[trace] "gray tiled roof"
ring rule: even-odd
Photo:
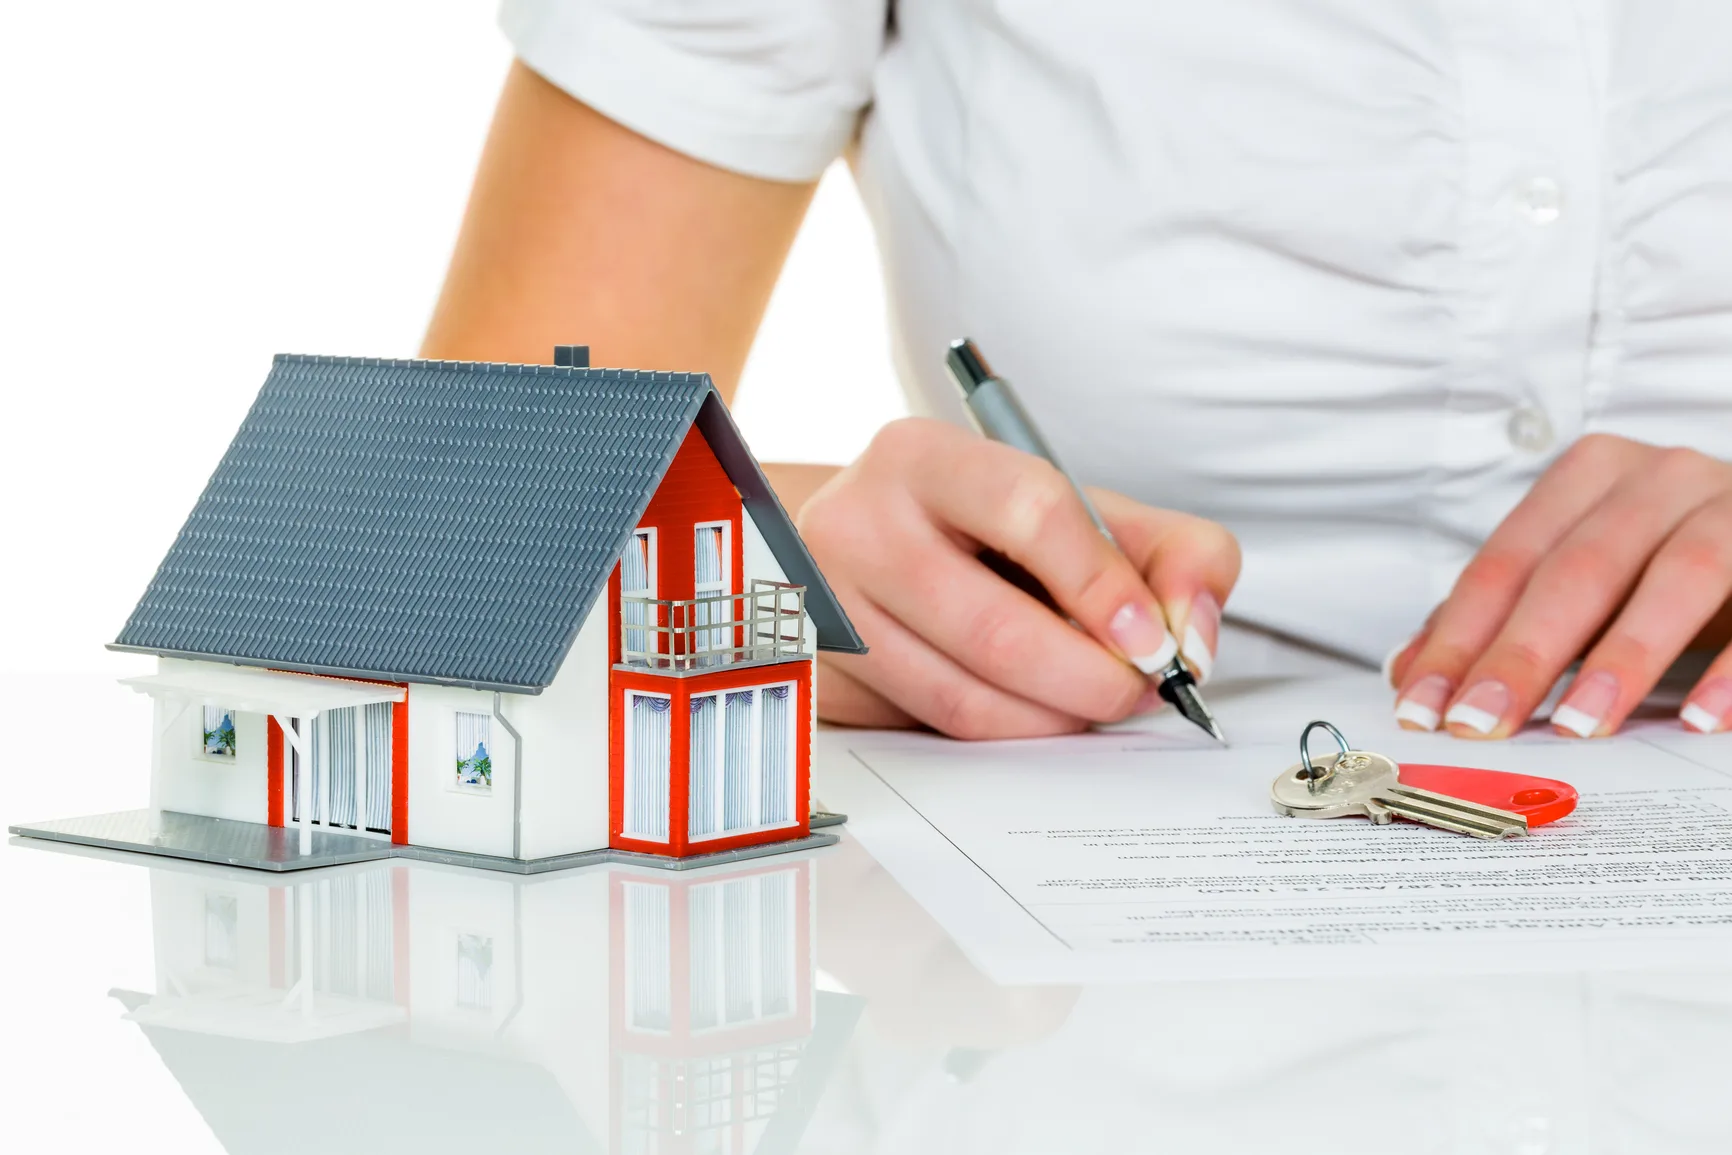
[[[699,422],[791,580],[809,585],[808,604],[821,647],[850,650],[863,648],[739,437],[707,375],[622,370],[278,355],[262,391],[114,647],[307,671],[531,691],[550,683],[689,426]]]

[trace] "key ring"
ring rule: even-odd
[[[1318,728],[1326,729],[1335,739],[1340,749],[1340,755],[1337,761],[1351,753],[1351,748],[1338,728],[1327,720],[1311,720],[1302,733],[1300,743],[1300,759],[1309,792],[1315,793],[1333,772],[1333,765],[1327,770],[1319,770],[1312,762],[1308,750],[1308,739],[1312,731]]]

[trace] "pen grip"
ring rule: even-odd
[[[1008,382],[1000,378],[988,378],[966,395],[966,404],[979,430],[989,438],[1044,459],[1055,467],[1070,483],[1097,529],[1116,546],[1112,533],[1082,487],[1062,464],[1041,435]]]

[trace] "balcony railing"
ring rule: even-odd
[[[676,600],[621,596],[621,662],[653,669],[690,670],[747,662],[764,662],[805,653],[806,635],[805,595],[807,587],[752,578],[747,592]]]

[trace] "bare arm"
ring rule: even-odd
[[[556,343],[590,344],[593,364],[708,372],[730,401],[771,291],[813,193],[814,185],[778,183],[725,171],[665,148],[585,106],[517,62],[507,78],[484,151],[450,267],[422,349],[425,357],[547,363]]]

